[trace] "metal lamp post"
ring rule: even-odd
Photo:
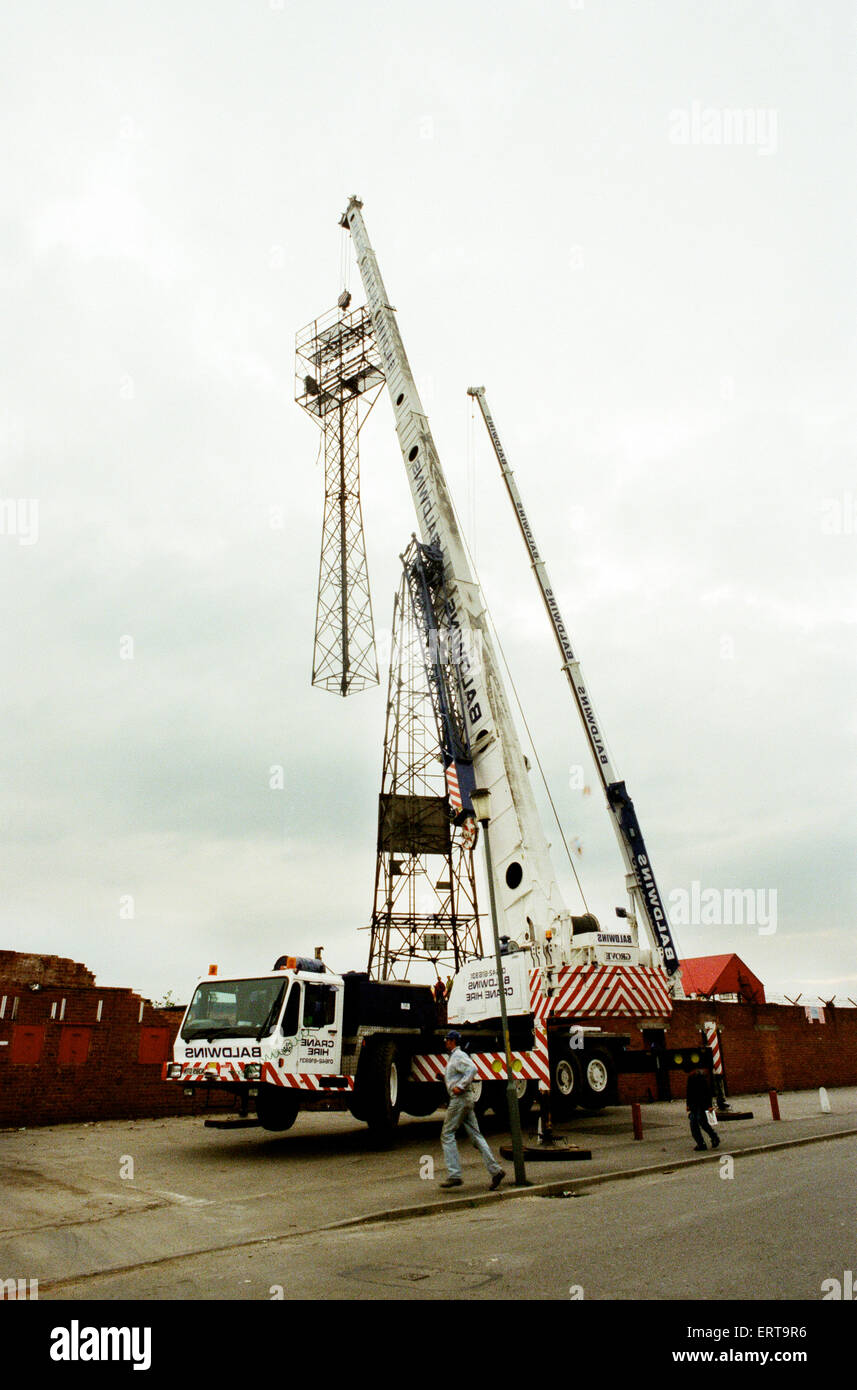
[[[518,1098],[513,1079],[510,1041],[504,989],[492,860],[491,856],[489,831],[490,811],[490,789],[473,789],[471,800],[475,816],[483,828],[498,989],[507,1074],[507,1101],[515,1171],[515,1183],[519,1186],[529,1185],[525,1170]]]

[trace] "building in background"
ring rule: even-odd
[[[683,987],[687,998],[717,999],[726,1002],[753,1004],[766,1004],[764,985],[735,953],[721,955],[692,958],[681,962],[681,972]]]
[[[97,987],[94,975],[83,964],[64,958],[2,950],[0,954],[0,1127],[17,1127],[65,1122],[194,1113],[194,1102],[161,1081],[162,1063],[169,1057],[184,1006],[160,1010],[130,989]]]

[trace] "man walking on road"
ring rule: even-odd
[[[692,1136],[695,1141],[696,1151],[706,1151],[706,1146],[702,1133],[703,1129],[711,1138],[713,1150],[719,1147],[720,1139],[709,1123],[706,1112],[712,1107],[712,1092],[708,1077],[702,1070],[697,1068],[688,1075],[686,1097],[686,1103]]]
[[[476,1074],[476,1066],[460,1046],[460,1034],[455,1030],[450,1030],[445,1037],[445,1046],[449,1057],[445,1074],[445,1080],[449,1096],[449,1103],[441,1137],[444,1158],[448,1176],[439,1186],[445,1190],[463,1185],[456,1136],[458,1129],[463,1127],[482,1156],[491,1177],[490,1190],[498,1188],[505,1175],[480,1131],[474,1112],[474,1100],[472,1082]]]

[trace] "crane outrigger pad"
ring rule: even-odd
[[[563,1161],[567,1162],[585,1160],[589,1160],[593,1157],[591,1150],[570,1146],[549,1145],[551,1146],[532,1145],[523,1147],[523,1158],[527,1161]],[[514,1152],[511,1146],[500,1146],[500,1155],[509,1160],[514,1160]]]

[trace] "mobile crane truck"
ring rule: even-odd
[[[474,817],[470,794],[476,785],[491,791],[491,843],[500,931],[505,943],[502,986],[492,959],[470,961],[455,975],[448,1003],[448,1022],[459,1028],[482,1081],[480,1109],[504,1105],[507,1070],[499,1017],[499,987],[505,991],[516,1090],[526,1111],[540,1094],[558,1112],[581,1104],[594,1110],[617,1100],[618,1074],[697,1066],[706,1051],[630,1050],[628,1036],[600,1029],[599,1018],[648,1020],[651,1027],[666,1026],[680,982],[678,957],[632,803],[614,768],[481,389],[475,389],[522,529],[604,789],[624,860],[630,904],[615,930],[602,931],[594,915],[571,915],[562,898],[505,689],[483,600],[462,538],[442,468],[362,215],[362,202],[352,196],[341,222],[353,239],[422,538],[417,546],[426,623],[468,637],[446,672],[447,692],[458,713],[460,737],[452,742],[457,816]],[[182,1023],[164,1078],[218,1097],[235,1093],[247,1115],[251,1098],[264,1128],[288,1130],[301,1109],[347,1110],[379,1134],[389,1134],[402,1112],[424,1117],[445,1099],[443,1036],[430,986],[370,978],[359,971],[338,976],[319,960],[282,956],[271,971],[248,979],[200,979]],[[650,931],[650,945],[640,944],[638,920]]]

